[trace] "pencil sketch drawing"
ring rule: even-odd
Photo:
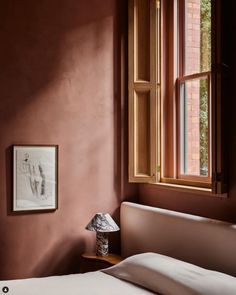
[[[39,209],[55,207],[56,191],[56,165],[57,167],[56,158],[56,151],[55,147],[49,147],[19,146],[14,146],[14,206],[16,210],[24,209],[28,210],[33,209]]]

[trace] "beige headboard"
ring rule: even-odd
[[[236,276],[236,225],[224,222],[201,217],[172,211],[163,209],[146,206],[127,202],[123,202],[121,206],[121,245],[122,255],[125,257],[139,253],[146,252],[155,252],[196,264],[203,267],[227,273]]]

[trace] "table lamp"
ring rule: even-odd
[[[91,220],[86,227],[87,230],[94,231],[96,232],[96,255],[99,256],[104,256],[108,255],[109,246],[108,243],[108,233],[110,232],[114,232],[119,230],[119,228],[115,222],[112,218],[108,213],[96,213],[94,217]]]

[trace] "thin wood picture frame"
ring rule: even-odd
[[[13,145],[13,204],[12,208],[13,212],[32,211],[41,211],[56,210],[58,207],[58,145]]]

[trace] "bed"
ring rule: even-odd
[[[120,263],[105,270],[80,274],[6,281],[0,281],[0,292],[5,287],[9,288],[8,294],[13,295],[55,295],[71,295],[86,294],[90,295],[111,294],[126,294],[131,295],[135,294],[192,295],[236,295],[236,225],[224,222],[177,212],[127,202],[123,202],[121,206],[121,216],[120,220],[121,234],[121,246],[122,256],[127,258]]]

